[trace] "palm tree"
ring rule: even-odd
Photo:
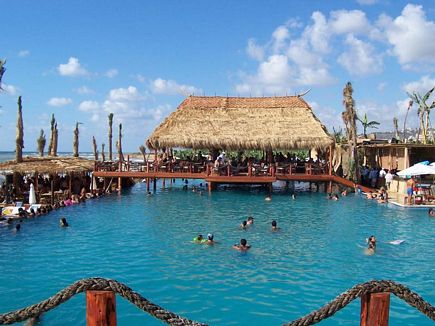
[[[101,152],[102,158],[103,163],[105,160],[105,145],[103,142],[101,146],[102,148]]]
[[[96,140],[94,136],[92,138],[93,146],[94,160],[97,161],[98,161],[98,152]]]
[[[122,123],[119,124],[119,129],[118,140],[116,144],[118,152],[118,157],[119,161],[123,162],[124,160],[122,149]]]
[[[141,145],[139,148],[140,151],[143,156],[144,162],[145,164],[146,162],[146,149],[144,145]]]
[[[430,120],[430,113],[431,109],[435,107],[435,100],[430,105],[425,102],[430,98],[432,93],[435,89],[435,86],[423,96],[416,92],[411,93],[413,94],[407,93],[411,100],[419,105],[418,112],[419,117],[420,121],[420,127],[419,127],[422,131],[422,135],[423,139],[422,140],[423,144],[427,144],[427,139]],[[419,134],[417,139],[418,141]]]
[[[22,153],[24,146],[24,130],[22,114],[22,103],[21,96],[19,96],[18,99],[18,113],[17,124],[16,145],[16,162],[18,163],[23,161],[23,157]]]
[[[109,141],[109,159],[111,162],[113,158],[112,155],[112,134],[113,118],[114,114],[112,113],[111,112],[108,116],[109,124],[109,131],[108,135]]]
[[[76,121],[76,126],[74,130],[73,147],[73,156],[75,157],[79,157],[79,130],[78,126],[83,123],[77,122]]]
[[[55,156],[53,155],[54,139],[54,133],[56,120],[55,119],[54,114],[52,114],[51,121],[51,131],[50,140],[48,148],[48,155],[51,156]]]
[[[398,127],[398,121],[397,117],[393,117],[393,124],[395,132],[395,136],[396,140],[400,140],[399,132]]]
[[[359,171],[357,149],[357,133],[356,118],[355,103],[352,96],[353,92],[352,83],[348,82],[343,90],[343,104],[346,110],[342,113],[342,117],[346,127],[347,133],[348,142],[350,145],[351,150],[350,167],[350,177],[353,177],[354,181],[358,183],[359,177]]]
[[[403,140],[406,144],[406,124],[409,111],[412,107],[413,106],[413,102],[411,99],[408,104],[407,112],[406,113],[404,122],[403,135]]]
[[[43,157],[44,153],[44,149],[46,144],[46,137],[43,129],[41,129],[39,138],[37,140],[37,146],[40,157]]]
[[[0,90],[2,90],[1,83],[2,85],[2,78],[6,70],[5,66],[6,60],[4,60],[0,59]]]
[[[361,123],[363,126],[363,133],[365,138],[367,138],[367,136],[366,132],[368,128],[373,128],[377,129],[377,125],[380,125],[380,123],[376,121],[369,121],[367,117],[367,114],[365,113],[363,118],[362,119],[357,116],[356,119],[361,122]]]

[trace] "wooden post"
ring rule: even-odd
[[[131,156],[127,155],[127,171],[130,171],[130,157]]]
[[[165,182],[166,178],[163,178],[162,183],[162,187],[164,190],[165,186]]]
[[[146,182],[147,192],[151,191],[150,190],[150,179],[148,178],[146,178]]]
[[[54,205],[54,175],[53,175],[50,183],[51,189],[50,188],[51,192],[51,199],[50,204],[53,205]]]
[[[227,170],[227,176],[230,176],[231,174],[231,169],[230,164],[228,161]]]
[[[73,172],[72,172],[68,174],[69,180],[69,184],[68,188],[69,192],[69,196],[71,196],[72,192],[72,180]]]
[[[157,182],[157,178],[154,178],[153,181],[153,190],[156,191]]]
[[[118,189],[119,193],[121,193],[122,187],[122,178],[120,177],[118,177]]]
[[[250,159],[248,162],[248,176],[251,177],[252,175],[252,163]]]
[[[111,291],[86,291],[86,322],[87,326],[117,326],[116,313],[116,300],[115,293]]]
[[[361,298],[360,326],[388,326],[389,315],[390,293],[386,292],[381,293],[373,293],[365,295]]]
[[[329,175],[332,175],[332,146],[329,146]]]

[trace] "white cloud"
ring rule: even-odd
[[[100,106],[98,102],[96,101],[88,100],[86,101],[82,101],[79,105],[79,110],[85,112],[90,112],[94,113],[100,109]]]
[[[274,52],[278,52],[279,51],[285,46],[285,42],[288,40],[290,36],[289,31],[286,26],[278,26],[272,34],[273,46]]]
[[[16,86],[8,84],[2,84],[1,86],[4,91],[9,95],[12,96],[16,96],[18,94],[19,90]]]
[[[86,86],[82,86],[74,90],[77,94],[82,95],[94,94],[95,92],[94,90]]]
[[[137,73],[136,78],[140,83],[144,83],[146,80],[146,79],[143,75],[139,74],[138,75]]]
[[[392,53],[397,56],[400,64],[407,68],[411,68],[413,63],[435,63],[435,25],[434,21],[426,20],[426,15],[422,7],[418,5],[407,4],[400,15],[394,19],[384,15],[380,17],[379,24],[385,29],[385,33],[388,41],[392,46]]]
[[[338,62],[352,75],[366,75],[380,73],[383,68],[383,63],[382,56],[375,53],[375,49],[372,45],[357,38],[350,34],[347,37],[345,43],[348,45],[349,49],[338,57]]]
[[[193,94],[197,94],[202,92],[202,90],[193,86],[189,85],[179,84],[174,80],[166,80],[158,78],[151,82],[151,88],[153,92],[157,94],[172,95],[182,95],[187,96]]]
[[[366,33],[371,27],[369,22],[364,12],[359,10],[349,10],[351,11],[343,10],[338,10],[330,13],[330,19],[328,24],[330,27],[332,32],[336,34],[346,34],[350,33],[355,34]]]
[[[372,5],[378,2],[378,0],[356,0],[358,4],[359,3],[361,5]]]
[[[258,61],[262,61],[264,57],[264,48],[256,43],[254,39],[250,39],[249,38],[248,43],[246,50],[247,54],[252,58]]]
[[[56,97],[53,97],[47,101],[47,104],[50,106],[56,107],[60,107],[68,105],[72,103],[72,99],[68,98],[63,98],[65,97],[60,98]]]
[[[387,85],[387,83],[385,82],[380,82],[377,87],[378,91],[383,92],[385,89]]]
[[[431,78],[429,75],[425,75],[420,78],[420,80],[411,82],[404,85],[403,88],[404,92],[412,93],[416,92],[421,94],[422,95],[423,95],[435,86],[435,78]]]
[[[143,98],[143,97],[139,92],[136,87],[132,86],[128,86],[130,87],[124,88],[112,89],[109,93],[108,99],[111,101],[137,101]]]
[[[328,53],[330,49],[329,48],[329,39],[331,34],[330,29],[326,20],[325,16],[320,12],[316,11],[312,15],[311,17],[314,23],[311,25],[306,27],[303,37],[308,39],[311,45],[314,50],[320,53]]]
[[[118,75],[118,70],[113,68],[111,69],[106,72],[105,72],[104,76],[109,77],[107,78],[112,78]]]
[[[84,68],[83,68],[79,62],[79,59],[74,57],[70,57],[67,64],[60,64],[58,67],[58,71],[61,76],[67,76],[72,77],[81,76],[85,76],[89,75],[89,72]]]
[[[18,52],[18,56],[22,58],[25,57],[29,56],[30,55],[30,51],[28,50],[22,50]]]

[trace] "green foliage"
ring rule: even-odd
[[[341,128],[337,130],[333,127],[333,134],[331,135],[334,139],[336,144],[345,144],[347,142],[347,138],[346,137],[343,133],[343,132],[342,128]]]
[[[361,118],[357,116],[357,120],[360,121],[363,126],[363,129],[364,137],[368,138],[366,132],[368,128],[372,128],[377,129],[377,126],[381,124],[380,123],[376,121],[369,121],[367,115],[367,113],[365,113],[363,118],[361,120]]]

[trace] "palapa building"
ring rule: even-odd
[[[209,97],[189,96],[179,106],[176,111],[172,113],[156,128],[147,141],[147,147],[154,149],[177,147],[197,149],[266,150],[325,149],[332,145],[334,141],[327,131],[325,127],[314,114],[307,102],[301,96],[261,97]]]

